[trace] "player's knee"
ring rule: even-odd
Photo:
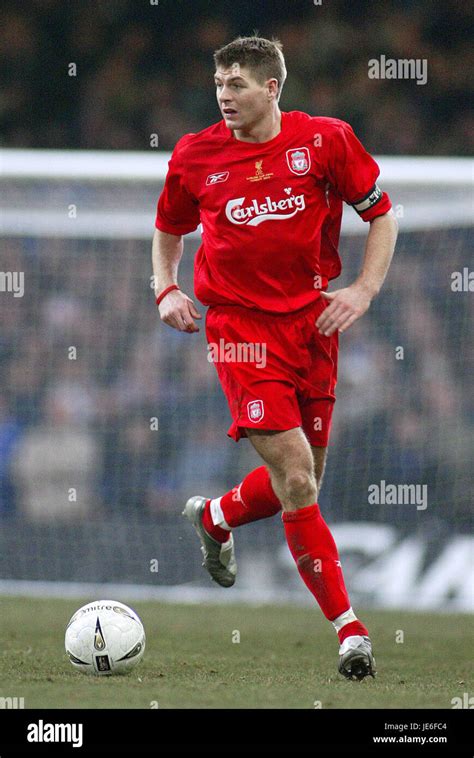
[[[285,499],[292,508],[304,507],[313,503],[316,501],[316,495],[317,491],[315,478],[313,472],[299,471],[294,471],[288,474],[285,479]]]

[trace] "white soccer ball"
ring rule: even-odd
[[[144,628],[138,615],[130,608],[124,604],[113,600],[98,600],[85,605],[75,612],[66,628],[65,641],[66,652],[72,665],[83,673],[103,676],[128,673],[140,661],[144,653],[146,641]]]

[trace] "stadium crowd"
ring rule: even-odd
[[[0,395],[0,513],[5,516],[18,513],[30,520],[76,521],[111,513],[164,518],[176,516],[178,502],[201,489],[217,497],[258,463],[249,443],[225,440],[230,416],[212,364],[208,361],[204,329],[197,335],[182,334],[159,323],[150,286],[149,246],[145,242],[108,240],[11,240],[7,243],[7,270],[26,271],[28,297],[18,298],[7,292],[0,299],[0,357],[4,378]],[[402,235],[388,282],[364,319],[355,324],[343,338],[336,409],[322,502],[333,518],[386,519],[398,515],[406,525],[417,517],[417,508],[404,506],[396,515],[393,506],[368,505],[367,486],[381,481],[428,484],[430,514],[453,519],[458,526],[468,513],[469,452],[473,443],[472,411],[468,390],[473,358],[463,353],[473,298],[449,289],[450,272],[462,266],[467,230]],[[345,238],[342,245],[346,281],[354,277],[360,260],[361,238]],[[195,240],[187,240],[180,282],[192,294],[192,262]],[[436,261],[426,282],[426,256]]]
[[[59,0],[32,0],[24,5],[4,0],[0,14],[0,80],[1,86],[0,127],[5,145],[21,147],[147,150],[153,135],[153,146],[168,151],[185,132],[196,131],[219,119],[212,84],[212,51],[239,34],[250,34],[255,27],[264,36],[277,35],[283,42],[289,70],[281,104],[283,110],[301,109],[315,115],[335,116],[350,122],[370,151],[383,154],[469,154],[474,123],[466,105],[465,92],[468,88],[473,56],[469,33],[473,9],[457,0],[435,3],[430,0],[379,0],[358,0],[357,6],[345,0],[318,3],[307,0],[272,0],[270,14],[263,10],[263,3],[252,0],[210,3],[206,0],[166,0],[139,3],[126,0],[63,2]],[[371,79],[368,75],[368,62],[383,55],[387,58],[427,60],[428,82],[423,86],[412,80]]]
[[[290,70],[280,106],[349,120],[371,152],[387,154],[466,154],[473,129],[464,105],[469,65],[469,7],[454,0],[437,5],[429,0],[392,0],[347,2],[272,1],[272,23],[262,22],[261,3],[245,0],[238,3],[162,0],[158,3],[32,0],[26,6],[7,0],[2,4],[0,46],[0,127],[6,147],[147,150],[151,135],[158,134],[160,149],[170,150],[183,133],[198,130],[219,119],[212,86],[212,52],[224,42],[253,30],[281,38]],[[249,443],[225,440],[229,414],[212,365],[207,360],[204,330],[197,336],[183,335],[159,324],[149,284],[150,246],[141,242],[23,238],[5,239],[2,270],[27,272],[28,297],[18,298],[4,292],[0,299],[0,362],[4,373],[0,389],[0,517],[19,515],[33,521],[91,519],[110,512],[172,518],[178,501],[194,491],[219,495],[259,463]],[[468,232],[457,229],[401,235],[388,283],[366,317],[344,335],[336,411],[322,502],[331,518],[387,519],[387,511],[367,504],[367,486],[379,481],[429,484],[431,512],[459,524],[468,514],[468,481],[474,424],[468,395],[469,377],[473,376],[472,356],[463,354],[472,299],[449,290],[449,273],[464,266]],[[428,84],[368,78],[368,59],[380,56],[428,59]],[[342,241],[347,280],[354,276],[361,250],[360,237]],[[188,241],[182,277],[192,294],[192,242]],[[409,523],[418,513],[408,508],[398,517]],[[444,513],[448,495],[452,506]]]

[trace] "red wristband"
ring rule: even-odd
[[[178,285],[174,284],[166,288],[156,299],[156,305],[158,306],[167,294],[171,291],[175,290],[179,290],[179,289]]]

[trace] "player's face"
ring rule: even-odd
[[[235,130],[246,130],[257,124],[263,118],[267,115],[272,106],[273,99],[269,96],[271,89],[268,82],[262,85],[252,76],[251,71],[247,68],[234,64],[231,68],[227,69],[218,68],[215,74],[215,79],[217,100],[222,114],[228,128]]]

